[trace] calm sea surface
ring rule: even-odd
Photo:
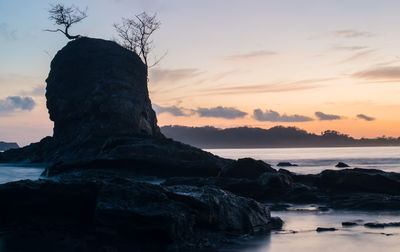
[[[400,222],[400,211],[388,212],[333,211],[323,212],[317,211],[315,206],[294,206],[294,211],[280,211],[272,212],[272,216],[280,216],[285,223],[282,232],[274,232],[268,235],[252,238],[241,244],[233,245],[224,251],[280,251],[312,252],[316,251],[331,252],[351,252],[355,251],[370,252],[380,251],[395,252],[400,252],[400,228],[368,229],[361,224],[368,222]],[[336,169],[335,164],[340,161],[348,164],[352,167],[367,168],[375,168],[387,171],[400,172],[400,147],[362,147],[358,148],[281,148],[259,149],[208,149],[208,151],[223,157],[235,159],[245,157],[250,157],[262,160],[277,168],[276,164],[280,162],[291,162],[299,166],[284,168],[298,173],[318,173],[325,169]],[[27,166],[23,167],[9,164],[0,164],[0,183],[4,183],[24,179],[38,179],[44,168]],[[344,228],[340,226],[342,221],[358,221],[361,225],[351,228]],[[339,231],[318,233],[314,230],[318,227],[334,227]]]
[[[276,166],[279,162],[290,162],[299,166],[291,167],[282,167],[293,172],[305,174],[316,173],[326,169],[341,169],[334,166],[339,162],[344,162],[352,167],[376,169],[380,169],[386,171],[400,172],[400,147],[341,147],[339,148],[276,148],[254,149],[207,149],[205,150],[220,156],[227,158],[236,159],[246,157],[250,157],[264,161],[276,168],[280,168]]]

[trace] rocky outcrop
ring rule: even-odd
[[[340,168],[346,168],[351,167],[345,163],[341,162],[337,162],[339,163],[335,165],[335,167]]]
[[[223,177],[207,178],[170,178],[165,181],[163,185],[181,185],[204,186],[204,185],[215,186],[242,196],[254,198],[254,199],[271,203],[272,205],[286,203],[316,204],[323,205],[329,208],[343,209],[372,210],[388,210],[400,208],[400,174],[396,173],[388,173],[378,170],[356,169],[332,170],[327,170],[315,175],[299,175],[282,169],[275,173],[271,172],[264,173],[256,179],[222,178]]]
[[[197,249],[206,246],[215,248],[233,234],[239,235],[271,230],[273,228],[280,228],[282,221],[271,218],[267,207],[251,199],[243,198],[217,188],[180,186],[166,187],[137,182],[116,176],[103,179],[93,176],[84,181],[63,178],[61,183],[47,180],[31,181],[21,181],[0,185],[0,200],[8,205],[0,209],[0,230],[7,230],[3,243],[5,247],[11,249],[19,245],[12,243],[24,236],[28,247],[32,241],[26,238],[36,237],[39,244],[32,247],[38,249],[52,241],[59,251],[73,248],[80,251],[104,251],[108,247],[116,251],[155,250],[162,251],[168,248]],[[37,230],[46,235],[37,237]]]
[[[69,43],[61,50],[57,54],[51,62],[51,70],[46,80],[47,84],[46,90],[47,106],[50,118],[54,123],[54,140],[62,144],[69,144],[73,142],[86,142],[116,136],[146,136],[157,137],[161,136],[157,123],[155,113],[152,109],[147,87],[147,68],[137,55],[113,42],[99,39],[81,38]]]
[[[131,167],[133,173],[163,176],[216,176],[226,166],[233,163],[233,161],[220,158],[196,148],[167,139],[160,133],[155,113],[152,109],[147,87],[147,69],[138,56],[114,42],[110,41],[82,37],[68,43],[64,48],[59,51],[52,61],[46,89],[47,106],[50,118],[54,123],[53,136],[45,138],[39,142],[17,150],[11,150],[0,155],[0,162],[27,162],[46,163],[50,164],[45,174],[50,176],[67,170],[84,168],[89,166],[93,168],[106,166],[116,170]]]
[[[280,162],[276,165],[280,167],[284,167],[297,166],[299,166],[297,164],[293,164],[289,162]]]

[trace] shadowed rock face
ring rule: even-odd
[[[157,137],[161,136],[154,111],[152,110],[147,87],[147,69],[137,55],[113,42],[99,39],[81,38],[69,43],[61,50],[57,54],[51,62],[51,70],[47,79],[47,86],[46,90],[47,106],[51,119],[54,123],[54,140],[62,144],[73,142],[85,142],[91,139],[102,138],[114,136],[146,136]]]

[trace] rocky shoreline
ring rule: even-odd
[[[262,161],[249,158],[234,160],[224,159],[191,146],[165,138],[159,131],[155,114],[152,110],[147,88],[147,70],[137,55],[110,41],[87,38],[80,38],[67,44],[53,59],[47,83],[46,96],[50,119],[54,121],[54,135],[23,148],[10,150],[0,154],[0,163],[50,163],[42,175],[48,178],[35,181],[24,180],[0,185],[0,200],[6,204],[0,210],[0,238],[5,251],[29,251],[33,249],[44,251],[214,251],[240,236],[268,232],[282,227],[282,220],[271,217],[269,205],[272,209],[285,209],[289,203],[317,204],[326,208],[343,209],[383,210],[400,209],[400,174],[373,170],[357,169],[327,170],[315,175],[299,175],[283,169],[276,170]],[[144,176],[151,176],[165,180],[160,186],[138,181]]]

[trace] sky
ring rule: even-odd
[[[399,15],[400,1],[390,0],[204,0],[68,0],[61,2],[67,5],[76,5],[83,9],[88,7],[86,19],[72,27],[70,33],[111,40],[118,38],[112,24],[120,22],[122,17],[131,17],[143,11],[156,14],[162,26],[154,35],[154,48],[151,58],[167,54],[158,65],[150,69],[149,91],[153,107],[157,113],[159,125],[213,126],[222,128],[242,126],[268,128],[278,125],[293,126],[315,133],[334,130],[357,137],[400,136],[400,47]],[[39,0],[0,0],[0,141],[15,141],[22,145],[38,141],[45,136],[52,135],[52,123],[46,110],[45,83],[52,57],[69,41],[60,33],[51,33],[43,30],[56,28],[48,18],[49,5],[59,2]]]

